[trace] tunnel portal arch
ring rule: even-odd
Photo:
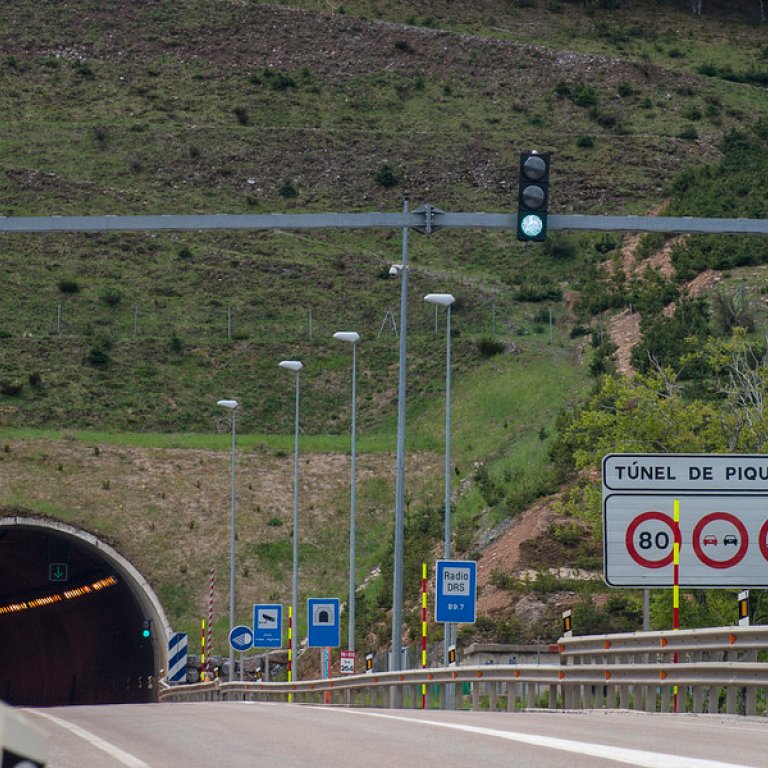
[[[171,631],[162,605],[147,581],[130,561],[94,534],[52,519],[21,514],[4,514],[0,509],[0,699],[12,704],[37,706],[154,701],[156,697],[158,679],[167,668],[167,646]],[[151,638],[141,636],[144,619],[151,620]]]

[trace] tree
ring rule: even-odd
[[[767,340],[764,346],[748,339],[743,328],[736,328],[729,339],[709,339],[704,351],[708,367],[714,374],[714,389],[720,400],[720,420],[728,451],[762,452],[768,442],[768,363]]]

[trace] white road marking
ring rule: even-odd
[[[541,747],[596,757],[643,768],[668,768],[672,765],[676,768],[756,768],[752,766],[647,751],[565,739],[461,724],[411,718],[376,712],[348,709],[328,709],[324,711],[341,711],[359,715],[402,721],[413,724],[420,724],[462,731],[474,734],[494,737]]]
[[[47,713],[32,709],[26,710],[32,715],[42,717],[67,730],[98,748],[129,768],[151,768],[148,764],[131,754],[108,742],[80,727]]]

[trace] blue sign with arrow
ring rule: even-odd
[[[253,645],[253,632],[248,626],[240,625],[231,629],[229,636],[229,643],[232,649],[239,652],[249,651]]]

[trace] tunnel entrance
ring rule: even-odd
[[[37,706],[139,702],[156,701],[157,677],[166,665],[165,650],[169,626],[155,595],[132,566],[113,549],[91,535],[55,521],[47,521],[36,518],[0,518],[0,699],[12,705]],[[150,619],[151,637],[144,637],[145,620]]]

